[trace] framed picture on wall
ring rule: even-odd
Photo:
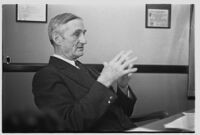
[[[35,22],[46,23],[47,21],[47,4],[17,4],[16,7],[16,21],[19,22]]]
[[[171,26],[171,4],[146,4],[146,28],[170,28]]]

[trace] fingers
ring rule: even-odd
[[[134,57],[124,62],[123,65],[122,65],[124,69],[128,69],[126,68],[131,69],[132,68],[135,62],[138,58],[136,57]]]
[[[123,50],[115,56],[111,61],[114,62],[118,61],[123,54],[124,54],[124,51]]]
[[[129,59],[128,57],[132,52],[132,50],[127,51],[125,52],[126,51],[122,51],[118,54],[110,61],[115,62],[121,63],[120,64]]]
[[[133,66],[135,62],[138,58],[136,57],[131,57],[130,55],[133,53],[132,50],[128,50],[130,51],[122,51],[113,58],[110,62],[109,62],[112,66],[113,64],[118,66],[119,67],[120,67],[125,70],[127,69],[131,69]]]
[[[137,71],[137,68],[133,68],[134,63],[137,59],[137,57],[131,57],[132,51],[125,51],[127,52],[122,51],[117,55],[109,62],[103,62],[104,67],[102,71],[100,76],[99,76],[97,80],[103,84],[108,87],[109,86],[114,82],[120,78],[124,76],[125,81],[127,81],[131,78],[129,78],[133,73]]]
[[[129,76],[133,75],[131,74],[137,71],[139,69],[135,68],[131,68],[131,69],[124,70],[124,74],[128,74],[128,76]]]
[[[118,60],[119,63],[122,64],[129,59],[129,56],[132,52],[132,50],[130,50],[128,51],[121,56]]]

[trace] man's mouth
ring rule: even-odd
[[[77,47],[77,49],[84,49],[84,47]]]
[[[79,46],[76,48],[84,48],[84,46]]]

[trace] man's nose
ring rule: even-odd
[[[87,41],[84,34],[81,34],[80,38],[79,36],[79,40],[82,44],[86,44],[87,42]]]

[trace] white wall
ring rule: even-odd
[[[140,5],[131,5],[115,6],[101,5],[92,7],[88,5],[83,6],[72,5],[74,6],[60,5],[48,5],[48,22],[54,16],[60,13],[67,12],[71,12],[81,16],[84,20],[85,26],[88,31],[87,36],[88,44],[86,45],[85,56],[81,59],[85,62],[90,63],[101,63],[106,60],[109,60],[118,52],[123,49],[125,50],[132,49],[135,54],[139,58],[137,63],[142,64],[163,64],[184,65],[188,64],[189,21],[190,9],[189,5],[172,5],[171,29],[149,29],[145,28],[145,4]],[[5,19],[3,21],[6,25],[4,31],[5,36],[3,41],[6,46],[5,50],[6,54],[12,57],[13,62],[46,62],[53,51],[48,39],[47,32],[47,24],[37,23],[16,23],[15,5],[4,7],[5,15],[4,14]]]
[[[86,63],[101,63],[109,60],[121,50],[125,50],[132,49],[138,58],[137,64],[177,65],[188,65],[189,37],[189,21],[190,9],[189,5],[172,5],[171,28],[169,29],[149,29],[145,28],[145,5],[124,5],[123,6],[107,5],[94,6],[88,5],[73,5],[69,6],[65,5],[48,5],[48,23],[50,18],[59,13],[68,12],[75,13],[84,19],[85,26],[88,31],[86,35],[88,42],[85,48],[85,55],[80,59]],[[187,101],[187,74],[135,74],[131,82],[131,86],[134,87],[138,100],[135,111],[136,114],[146,113],[162,109],[174,113],[185,110],[193,106],[193,101]],[[50,55],[54,52],[48,39],[47,32],[47,24],[39,23],[21,23],[16,21],[15,5],[3,6],[3,52],[4,56],[8,55],[12,57],[12,62],[27,63],[47,63]],[[7,73],[6,78],[10,78],[7,76],[12,76],[16,79],[3,79],[9,82],[4,83],[5,88],[3,91],[4,98],[10,101],[6,102],[7,110],[12,110],[11,105],[16,108],[15,101],[19,101],[17,96],[11,99],[12,95],[8,94],[12,91],[18,91],[19,88],[27,88],[18,93],[22,95],[28,91],[31,96],[31,79],[23,79],[27,77],[26,73]],[[32,98],[26,98],[28,103],[23,102],[18,106],[34,106]],[[16,76],[20,76],[24,74],[25,77],[20,77],[21,81],[20,86],[18,84],[18,80]],[[9,90],[7,85],[12,85]]]

